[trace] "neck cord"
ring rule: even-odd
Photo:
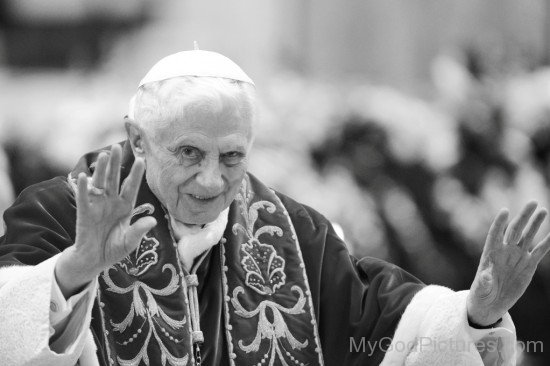
[[[178,246],[179,242],[176,237],[170,216],[167,210],[163,207],[168,224],[169,231],[171,235],[174,245],[178,251],[178,257],[180,264],[180,268],[184,276],[186,290],[189,303],[189,313],[191,329],[193,356],[195,362],[195,366],[201,366],[202,362],[201,350],[201,346],[204,342],[204,336],[200,326],[200,310],[198,300],[198,292],[197,288],[199,283],[196,273],[197,270],[213,247],[211,246],[196,258],[192,263],[190,272],[188,272],[180,255]],[[221,215],[226,214],[225,219],[227,219],[227,209],[220,214]],[[222,225],[225,229],[226,222]],[[224,233],[222,232],[220,236]]]
[[[185,276],[188,294],[190,316],[191,320],[192,338],[194,357],[196,366],[201,366],[202,362],[201,351],[201,346],[204,341],[204,337],[200,327],[200,312],[198,300],[198,293],[197,289],[198,285],[198,279],[196,272],[199,267],[211,249],[209,249],[201,255],[193,265],[189,274]]]

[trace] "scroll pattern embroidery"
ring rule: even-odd
[[[176,330],[182,328],[186,322],[185,315],[181,320],[177,320],[170,317],[159,307],[153,295],[162,296],[167,296],[173,294],[178,288],[179,279],[175,267],[171,264],[167,264],[163,266],[162,271],[169,270],[171,273],[171,279],[167,286],[161,289],[154,289],[142,282],[137,280],[127,287],[123,288],[116,285],[110,277],[109,271],[117,267],[113,267],[103,272],[102,276],[107,286],[107,290],[119,294],[126,294],[132,292],[132,303],[129,311],[123,321],[116,323],[111,320],[109,321],[115,332],[124,333],[128,326],[132,324],[136,316],[144,319],[135,334],[130,335],[128,339],[122,342],[123,347],[129,344],[136,339],[146,323],[148,324],[148,332],[145,340],[140,350],[134,358],[128,360],[117,357],[118,362],[123,366],[138,366],[143,359],[144,364],[150,366],[150,361],[147,350],[152,334],[158,343],[161,351],[161,364],[165,366],[167,360],[171,366],[186,366],[188,362],[188,355],[180,358],[173,356],[165,346],[162,341],[158,333],[160,331],[166,335],[170,340],[176,343],[183,341],[171,336],[158,319],[162,319],[167,325]],[[147,300],[146,305],[143,301],[139,293],[140,289],[144,292]]]
[[[119,264],[129,275],[135,276],[139,276],[143,274],[152,266],[158,262],[157,246],[159,246],[159,242],[156,238],[145,235],[138,248],[123,259]],[[144,213],[151,214],[155,211],[153,205],[146,203],[135,208],[132,212],[132,217]]]
[[[247,179],[243,180],[243,191],[236,196],[245,225],[238,223],[233,225],[232,230],[235,235],[240,231],[248,238],[247,242],[241,244],[241,265],[246,274],[245,283],[249,288],[262,295],[272,296],[279,288],[285,285],[286,277],[284,270],[285,260],[278,255],[274,246],[260,241],[260,235],[265,234],[283,236],[283,230],[277,226],[267,225],[260,227],[254,231],[254,226],[258,218],[258,211],[263,208],[272,215],[276,209],[274,204],[268,201],[258,201],[248,206],[247,202],[252,198],[247,188]],[[285,366],[290,362],[299,365],[305,365],[298,360],[283,346],[282,339],[286,340],[292,349],[302,349],[308,345],[307,338],[302,342],[295,338],[290,331],[282,314],[295,315],[305,313],[304,307],[306,300],[303,290],[295,284],[290,290],[297,295],[298,299],[292,307],[285,307],[271,300],[264,300],[254,310],[246,310],[239,300],[239,295],[245,293],[244,286],[235,287],[232,294],[231,302],[235,309],[236,314],[247,319],[259,316],[256,335],[250,344],[246,345],[241,338],[238,342],[238,347],[246,353],[259,351],[262,339],[266,339],[270,342],[267,352],[263,355],[261,364],[273,365],[277,359]],[[273,316],[273,322],[269,319],[266,313],[269,308]]]
[[[252,318],[259,314],[259,318],[258,322],[256,335],[254,339],[249,345],[245,345],[241,339],[238,343],[240,348],[247,353],[252,352],[258,352],[262,339],[268,339],[270,343],[270,350],[262,357],[267,360],[269,357],[269,365],[273,365],[274,361],[278,358],[286,366],[285,358],[282,352],[285,349],[279,339],[283,338],[287,340],[293,349],[302,349],[308,345],[307,339],[303,342],[298,341],[289,330],[281,312],[291,315],[301,314],[305,312],[304,307],[306,299],[302,290],[299,286],[293,286],[292,291],[298,293],[299,298],[296,304],[291,308],[286,308],[279,304],[266,300],[262,301],[257,308],[251,311],[247,311],[240,303],[237,296],[245,291],[240,285],[234,289],[233,294],[232,303],[236,310],[236,314],[245,318]],[[273,323],[267,318],[266,311],[269,307],[273,315]],[[284,353],[290,356],[286,349]]]
[[[121,287],[115,284],[110,275],[110,271],[122,269],[128,274],[135,277],[141,276],[153,266],[158,263],[158,252],[159,242],[156,238],[145,235],[139,247],[116,265],[104,271],[102,277],[107,286],[107,290],[121,295],[132,293],[132,301],[129,311],[120,323],[109,321],[113,331],[123,334],[134,321],[135,316],[143,319],[136,332],[130,335],[122,342],[117,344],[124,346],[132,344],[142,332],[144,325],[148,325],[147,335],[139,351],[133,359],[124,359],[117,355],[117,362],[123,366],[138,366],[143,362],[147,366],[152,364],[147,351],[152,335],[159,345],[161,356],[161,365],[165,366],[167,361],[171,366],[187,366],[189,356],[179,357],[172,355],[163,342],[159,335],[160,331],[171,341],[177,344],[183,341],[171,335],[165,325],[175,330],[181,329],[186,323],[185,315],[181,320],[174,319],[167,315],[157,303],[154,296],[168,296],[176,292],[179,286],[179,277],[173,264],[165,264],[162,269],[163,272],[169,270],[172,274],[169,282],[164,288],[156,289],[136,279],[129,287]],[[153,205],[147,203],[135,208],[132,213],[132,217],[143,213],[151,214],[155,211]],[[145,304],[140,294],[140,288],[145,295],[146,301]],[[163,319],[164,325],[158,320]],[[158,364],[154,360],[152,365]]]

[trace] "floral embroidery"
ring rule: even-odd
[[[252,289],[262,295],[270,295],[285,284],[286,276],[284,270],[285,262],[283,258],[277,255],[276,251],[272,245],[261,243],[259,239],[260,235],[266,234],[282,236],[283,232],[280,227],[267,225],[259,228],[256,232],[252,231],[258,217],[258,210],[265,208],[270,213],[275,213],[275,205],[267,201],[259,201],[254,203],[247,209],[247,199],[252,198],[249,194],[245,199],[245,194],[239,193],[236,198],[240,205],[242,215],[246,223],[246,227],[239,223],[235,223],[231,229],[236,236],[240,230],[249,240],[245,243],[241,244],[241,249],[242,257],[241,264],[246,273],[245,282]],[[244,192],[248,192],[244,184]]]
[[[284,259],[277,255],[273,246],[260,243],[256,238],[252,238],[250,242],[242,245],[243,258],[241,264],[247,273],[245,283],[259,293],[270,295],[285,283],[286,275],[284,272]]]
[[[132,292],[132,301],[129,312],[123,320],[118,323],[110,321],[113,330],[122,334],[126,331],[129,325],[133,324],[135,316],[143,319],[137,331],[129,336],[128,339],[118,344],[124,346],[128,345],[138,338],[145,324],[148,324],[148,331],[144,342],[140,350],[134,358],[128,360],[117,357],[118,362],[124,366],[138,366],[142,360],[146,366],[150,366],[150,360],[147,351],[152,334],[160,346],[161,356],[161,365],[166,366],[166,361],[173,366],[187,366],[189,357],[186,355],[180,358],[171,354],[162,341],[158,333],[160,331],[169,339],[175,343],[179,343],[183,341],[176,338],[169,333],[169,330],[177,330],[182,328],[186,323],[185,315],[181,320],[174,319],[168,316],[156,302],[154,295],[161,296],[167,296],[173,294],[178,288],[179,276],[177,275],[175,267],[171,264],[165,264],[161,271],[169,270],[171,274],[170,282],[163,289],[154,289],[142,282],[137,280],[127,287],[120,287],[115,284],[111,278],[109,272],[112,269],[117,270],[116,266],[110,268],[103,272],[102,277],[107,286],[106,290],[122,295]],[[146,304],[144,302],[140,294],[140,288],[144,294],[145,292]]]
[[[135,276],[139,276],[143,274],[152,266],[158,262],[158,255],[156,251],[159,244],[159,242],[156,238],[144,236],[138,248],[123,259],[119,264],[129,275]]]

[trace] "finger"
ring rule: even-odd
[[[154,218],[150,216],[146,216],[141,218],[132,224],[129,228],[126,235],[125,249],[127,250],[127,253],[130,252],[136,248],[142,240],[143,236],[155,226],[157,222]]]
[[[542,209],[536,213],[526,230],[528,230],[524,236],[517,245],[527,250],[530,246],[530,244],[533,240],[541,225],[547,215],[547,209]]]
[[[77,209],[81,209],[89,207],[88,189],[88,179],[85,173],[79,173],[78,177],[77,178],[77,192],[76,197]]]
[[[106,184],[105,188],[108,195],[118,195],[119,190],[120,178],[121,149],[121,147],[116,143],[111,149],[110,159],[109,160],[107,169]]]
[[[531,252],[531,257],[533,262],[534,260],[535,265],[539,263],[542,258],[547,254],[550,249],[550,234],[548,234],[544,239],[535,246]]]
[[[100,153],[96,162],[96,166],[92,178],[92,185],[98,188],[104,188],[105,186],[106,171],[109,159],[109,157],[105,152]]]
[[[509,214],[508,209],[502,209],[497,215],[494,220],[489,230],[485,246],[484,251],[499,248],[502,244],[508,218]]]
[[[505,244],[518,244],[524,229],[532,215],[538,205],[536,201],[531,201],[525,205],[519,215],[512,220],[507,230],[506,231],[504,240]]]
[[[128,200],[132,203],[132,207],[134,206],[137,196],[138,191],[141,183],[143,174],[145,170],[145,164],[143,158],[136,158],[130,173],[123,183],[120,194],[123,199]]]

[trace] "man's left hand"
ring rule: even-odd
[[[496,323],[517,301],[522,295],[529,284],[540,261],[550,249],[550,234],[537,244],[532,245],[534,238],[547,214],[545,208],[536,212],[537,202],[531,202],[526,205],[518,216],[512,220],[508,226],[508,211],[504,209],[500,211],[492,224],[487,237],[476,275],[471,287],[467,302],[468,319],[477,325],[486,326]]]

